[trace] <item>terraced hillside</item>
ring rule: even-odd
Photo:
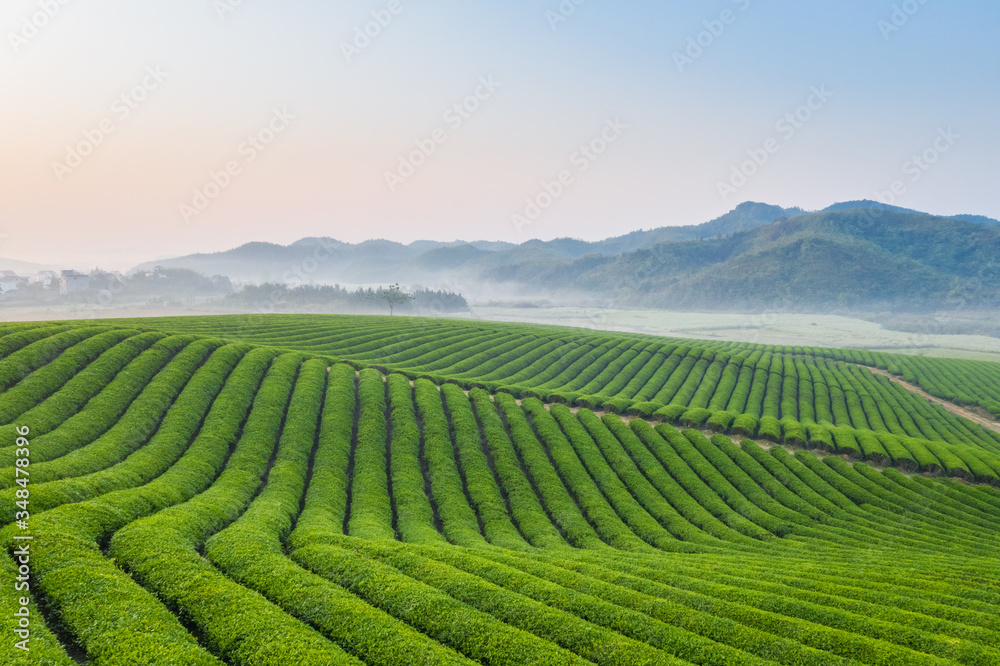
[[[905,356],[865,351],[701,341],[529,325],[422,319],[290,315],[273,317],[227,317],[159,319],[128,322],[175,332],[221,335],[234,340],[300,350],[383,370],[497,392],[695,426],[802,447],[853,455],[867,460],[993,482],[1000,471],[1000,428],[986,408],[1000,414],[1000,364]],[[909,391],[891,375],[917,385],[940,398],[977,409],[985,416],[976,423]]]
[[[673,383],[686,380],[699,361],[705,361],[704,370],[696,369],[698,381],[719,382],[724,375],[746,368],[788,374],[803,382],[822,383],[828,369],[843,384],[839,362],[882,369],[918,384],[937,397],[987,410],[1000,420],[1000,363],[921,357],[853,349],[838,349],[666,338],[635,334],[613,333],[554,326],[397,317],[281,315],[234,315],[230,316],[110,320],[106,323],[217,336],[315,353],[369,365],[378,363],[409,374],[422,372],[437,379],[480,384],[489,389],[533,389],[542,396],[568,401],[589,395],[616,398],[623,402],[672,402],[678,395]],[[712,386],[712,398],[725,389],[725,384]],[[784,415],[806,418],[808,410]],[[715,364],[723,366],[720,372],[708,371]],[[748,405],[737,398],[733,408]],[[731,399],[719,403],[730,407]]]
[[[540,328],[378,318],[276,318],[242,331],[239,319],[115,321],[115,325],[0,324],[0,505],[2,528],[0,663],[23,664],[912,664],[1000,664],[1000,599],[998,443],[992,434],[859,367],[868,360],[907,372],[895,357],[854,358],[851,352],[726,345]],[[964,372],[938,360],[931,380],[951,376],[962,391],[998,392],[989,363]],[[690,397],[639,401],[640,390],[664,374],[655,398],[671,380]],[[812,430],[828,433],[833,456],[809,451]],[[596,365],[597,391],[572,391]],[[605,344],[618,352],[582,361]],[[769,416],[780,423],[778,433],[764,432]],[[556,402],[545,383],[561,381]],[[746,400],[735,397],[750,376]]]

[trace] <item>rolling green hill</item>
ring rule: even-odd
[[[728,385],[701,385],[701,375],[687,375],[694,366],[680,363],[685,357],[691,365],[700,358],[722,369],[707,376],[712,382],[760,368],[762,381],[769,377],[773,358],[778,376],[786,372],[786,360],[795,364],[797,382],[820,381],[811,370],[800,371],[801,364],[834,363],[833,373],[850,385],[843,373],[849,364],[887,371],[915,384],[940,398],[989,411],[1000,419],[1000,364],[853,350],[716,341],[706,341],[586,330],[568,327],[418,318],[324,315],[233,315],[212,317],[149,318],[126,320],[107,320],[107,324],[140,326],[175,332],[222,336],[228,339],[314,353],[368,367],[376,367],[460,385],[514,393],[525,390],[548,401],[572,402],[579,399],[616,399],[609,407],[624,411],[659,395],[659,406],[672,402],[677,383],[687,381],[717,399],[737,403],[740,396],[727,395]],[[783,380],[771,387],[792,418],[805,416],[791,405],[799,403],[799,384],[789,385],[787,396]],[[868,419],[856,414],[855,421],[829,419],[835,424],[865,427]],[[747,395],[737,408],[754,407]]]
[[[0,520],[3,641],[0,662],[7,664],[309,664],[999,664],[1000,434],[910,392],[903,382],[966,405],[990,406],[1000,391],[1000,365],[841,350],[678,340],[551,327],[389,317],[231,316],[97,322],[0,324]]]

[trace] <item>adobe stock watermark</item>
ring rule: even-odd
[[[717,181],[716,188],[723,202],[728,202],[729,198],[737,193],[782,149],[783,145],[792,140],[814,117],[816,113],[825,107],[834,94],[824,85],[812,87],[806,102],[778,119],[773,126],[776,135],[765,140],[762,145],[747,150],[748,158],[738,164],[732,165],[729,179]]]
[[[334,240],[323,237],[311,239],[312,250],[311,254],[292,264],[290,268],[284,272],[280,281],[290,288],[314,284],[313,275],[321,269],[319,268],[333,257],[332,251],[338,248],[340,244]],[[255,312],[248,312],[241,315],[239,319],[240,324],[235,336],[240,337],[259,330],[264,323],[264,316],[277,312],[278,308],[286,294],[283,289],[279,288],[269,292],[265,302],[260,302],[255,305]]]
[[[61,13],[63,7],[69,4],[70,0],[38,0],[38,10],[23,18],[19,32],[8,32],[8,39],[15,55],[19,54],[22,48],[28,45],[30,41],[37,37],[45,27]]]
[[[543,180],[540,185],[540,190],[536,195],[526,198],[523,210],[513,213],[510,218],[518,234],[522,233],[524,228],[533,224],[559,199],[575,184],[577,176],[584,173],[607,152],[611,145],[617,143],[629,126],[621,121],[620,116],[613,119],[607,119],[602,130],[589,141],[579,146],[569,159],[570,168],[563,169],[551,180]]]
[[[875,199],[884,204],[893,205],[908,192],[909,184],[916,184],[940,160],[942,156],[951,150],[962,136],[950,127],[938,129],[934,140],[923,150],[913,155],[902,164],[901,169],[904,178],[897,178],[889,184],[888,188],[875,193]]]
[[[115,99],[110,108],[111,114],[98,122],[95,126],[82,131],[83,138],[74,144],[67,145],[64,161],[54,161],[51,168],[60,184],[103,144],[107,137],[118,129],[120,123],[128,119],[149,97],[151,93],[159,88],[170,74],[163,71],[159,65],[147,67],[143,80]]]
[[[566,22],[576,13],[577,8],[588,2],[588,0],[562,0],[555,9],[550,9],[545,12],[545,16],[553,32],[558,30],[559,25]]]
[[[721,11],[717,17],[703,21],[703,30],[688,38],[685,48],[673,53],[673,59],[678,71],[682,73],[704,55],[706,51],[712,47],[728,28],[737,22],[740,13],[728,8]],[[730,0],[740,12],[745,12],[752,5],[752,0]]]
[[[934,336],[950,334],[952,325],[962,322],[961,314],[970,310],[975,311],[991,305],[993,292],[991,285],[995,285],[1000,274],[1000,265],[994,262],[980,268],[975,277],[965,278],[953,285],[944,300],[943,309],[918,320],[915,324],[915,330],[909,331],[908,342],[909,346],[917,348],[934,346]]]
[[[225,21],[228,16],[242,6],[245,0],[213,0],[213,8],[221,21]]]
[[[887,42],[891,39],[892,35],[900,31],[927,4],[929,0],[904,0],[902,3],[892,5],[892,11],[888,19],[881,19],[877,22],[877,26],[885,42]]]
[[[340,47],[342,53],[349,64],[364,51],[392,24],[396,17],[404,11],[405,7],[400,0],[390,0],[385,8],[371,12],[371,20],[355,27],[353,37],[350,42],[341,42]]]
[[[428,136],[414,140],[415,149],[406,154],[398,156],[397,168],[393,171],[385,171],[384,176],[390,191],[394,192],[411,177],[435,154],[440,146],[448,141],[451,135],[461,129],[483,105],[487,101],[493,97],[502,84],[494,79],[492,75],[479,77],[477,86],[473,92],[446,109],[442,116],[443,122],[447,125],[447,129],[439,127],[434,129]]]
[[[336,241],[322,237],[311,240],[313,250],[311,255],[294,264],[290,269],[283,274],[282,281],[290,287],[312,284],[312,277],[327,260],[331,259],[331,250],[336,249],[341,245]]]
[[[240,143],[237,149],[238,159],[229,160],[219,171],[210,171],[206,182],[201,186],[194,188],[190,203],[179,203],[179,213],[184,222],[188,224],[203,212],[226,190],[233,184],[235,178],[242,174],[245,166],[254,162],[276,139],[279,135],[286,131],[296,116],[288,112],[287,108],[273,110],[272,116],[263,127]]]
[[[332,255],[331,250],[336,249],[339,244],[335,241],[325,238],[313,238],[312,243],[312,253],[294,264],[283,274],[281,281],[290,288],[306,285],[313,283],[312,277],[324,263],[328,261]],[[285,294],[282,289],[276,289],[267,294],[267,301],[256,305],[256,313],[252,314],[248,313],[243,319],[242,329],[244,333],[259,327],[260,322],[256,319],[261,315],[271,314],[275,313]]]

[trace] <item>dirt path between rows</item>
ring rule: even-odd
[[[869,366],[859,365],[858,367],[865,368],[873,373],[884,377],[910,391],[925,398],[929,401],[940,405],[953,414],[968,419],[983,427],[1000,433],[1000,423],[973,411],[932,395],[915,385],[899,378],[885,370]]]
[[[934,396],[917,386],[901,379],[884,370],[863,365],[859,365],[859,367],[869,370],[875,374],[881,375],[893,382],[914,393],[923,397],[929,401],[940,405],[954,415],[963,417],[983,427],[1000,433],[1000,423],[971,410]],[[630,421],[636,417],[632,416],[620,415],[623,420]],[[581,407],[571,407],[570,411],[574,413],[579,411]],[[603,416],[604,411],[594,411],[599,416]]]

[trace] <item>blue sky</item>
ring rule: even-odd
[[[984,1],[736,0],[685,2],[395,0],[330,4],[303,0],[184,0],[150,5],[119,0],[7,0],[0,9],[0,91],[6,137],[0,159],[0,258],[122,267],[151,257],[221,250],[255,239],[286,243],[314,234],[355,242],[372,237],[454,239],[602,238],[640,228],[704,222],[748,199],[815,210],[835,201],[884,196],[903,206],[944,214],[977,213],[1000,217],[996,192],[1000,94],[1000,5]]]

